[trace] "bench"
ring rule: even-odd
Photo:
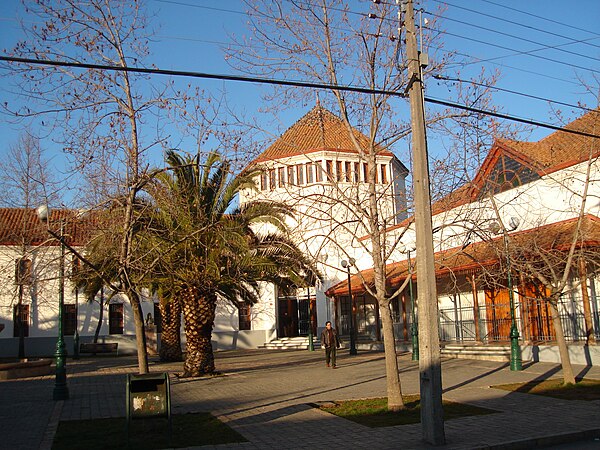
[[[109,353],[118,353],[118,343],[80,343],[80,353],[88,353],[95,354],[102,353],[100,354]]]

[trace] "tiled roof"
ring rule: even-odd
[[[317,151],[329,150],[353,153],[357,153],[344,122],[334,114],[318,104],[315,107],[293,125],[279,138],[259,156],[255,159],[254,163],[306,154]],[[369,145],[369,138],[357,130],[352,130],[361,148],[367,149]],[[378,146],[381,155],[393,156],[391,152]]]
[[[500,154],[504,153],[542,175],[574,165],[596,156],[600,155],[600,138],[587,137],[561,131],[557,131],[537,142],[529,142],[504,139],[497,139],[472,183],[467,184],[432,204],[432,211],[434,215],[471,202],[476,199],[489,171]],[[600,109],[589,112],[566,126],[564,128],[600,135]]]
[[[498,237],[490,241],[483,241],[474,243],[464,248],[458,247],[435,253],[436,278],[449,273],[465,273],[496,264],[501,253],[499,249],[503,244],[503,237]],[[564,251],[568,251],[578,223],[576,218],[533,229],[512,233],[511,238],[516,250],[536,247]],[[577,246],[600,247],[600,220],[597,216],[586,215],[583,219]],[[408,276],[408,265],[406,260],[387,265],[387,284],[391,289],[399,287]],[[350,281],[353,293],[365,293],[364,281],[368,286],[373,286],[374,274],[373,268],[352,276]],[[326,296],[333,296],[348,295],[348,281],[343,281],[327,289]],[[416,268],[415,257],[412,261],[412,266]],[[413,268],[413,278],[417,273]]]
[[[0,208],[0,245],[58,245],[57,241],[47,232],[46,225],[40,221],[34,209],[14,208]],[[60,229],[60,221],[64,219],[64,234],[66,242],[74,246],[83,246],[89,238],[93,225],[94,220],[92,216],[88,215],[80,217],[78,211],[62,209],[63,210],[52,210],[50,215],[49,226],[51,230],[58,233]]]
[[[536,143],[507,140],[504,143],[534,160],[547,171],[556,167],[560,168],[586,160],[590,155],[598,155],[600,151],[600,138],[593,138],[560,131],[557,131]],[[587,113],[564,127],[567,129],[580,131],[600,136],[600,108]]]

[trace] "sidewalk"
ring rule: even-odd
[[[326,369],[322,352],[250,350],[217,353],[217,367],[225,376],[202,379],[171,379],[172,409],[174,414],[209,410],[250,441],[242,444],[197,448],[282,449],[315,448],[430,448],[422,442],[420,424],[371,429],[328,414],[310,406],[309,403],[386,395],[384,356],[381,352],[367,352],[351,357],[343,350],[339,356],[339,370]],[[452,449],[494,448],[530,448],[540,444],[547,445],[577,440],[587,436],[600,436],[600,402],[568,401],[491,389],[489,385],[560,377],[560,366],[547,363],[525,364],[522,372],[511,372],[505,363],[485,361],[445,359],[441,365],[445,399],[476,405],[500,411],[494,414],[445,421],[446,446],[437,448]],[[0,382],[0,399],[1,449],[50,449],[54,432],[59,420],[123,417],[125,413],[125,374],[137,372],[137,359],[126,357],[102,357],[68,361],[68,382],[71,399],[56,403],[51,399],[54,380],[51,376]],[[399,359],[403,394],[418,393],[418,364],[402,355]],[[178,373],[182,370],[182,364],[162,364],[153,360],[150,371]],[[576,373],[600,380],[600,367],[575,366]]]

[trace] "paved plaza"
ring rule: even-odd
[[[346,349],[340,352],[337,371],[325,367],[323,351],[287,351],[247,350],[216,353],[217,368],[223,376],[194,379],[178,379],[174,374],[182,372],[182,364],[163,364],[151,358],[151,372],[170,372],[173,414],[206,411],[211,412],[245,437],[249,442],[231,445],[196,447],[201,448],[273,449],[332,448],[414,449],[430,448],[422,442],[420,424],[372,429],[312,408],[311,403],[386,395],[384,356],[382,352],[361,352],[356,356],[349,356]],[[560,365],[545,363],[525,363],[522,372],[511,372],[506,363],[474,360],[443,359],[442,372],[445,399],[480,406],[498,411],[494,414],[466,417],[445,422],[446,445],[438,448],[458,449],[491,448],[526,448],[600,437],[600,402],[567,401],[494,389],[491,385],[561,377]],[[133,357],[87,357],[76,361],[68,360],[68,385],[71,399],[56,402],[52,400],[54,377],[49,376],[0,382],[0,422],[2,430],[1,449],[49,449],[59,420],[125,417],[125,389],[126,373],[137,373],[137,360]],[[399,361],[403,394],[418,393],[418,364],[410,360],[410,355],[399,355]],[[600,367],[574,366],[578,375],[600,379]]]

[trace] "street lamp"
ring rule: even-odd
[[[312,305],[310,295],[310,287],[307,287],[308,312],[309,318],[308,317],[309,327],[309,351],[314,351],[313,327],[312,316]]]
[[[36,212],[39,219],[47,225],[47,231],[60,242],[59,277],[59,299],[58,322],[58,336],[55,354],[55,384],[53,392],[53,400],[65,400],[69,398],[69,393],[66,378],[66,352],[63,333],[64,286],[65,260],[64,229],[64,223],[62,219],[60,221],[60,230],[59,235],[49,228],[49,209],[47,205],[42,205],[37,208]]]
[[[350,269],[356,262],[354,258],[349,258],[349,261],[343,260],[341,262],[342,267],[347,268],[348,290],[350,299],[351,307],[350,334],[350,346],[349,355],[357,355],[356,342],[356,310],[355,306],[354,297],[352,293],[351,278]]]
[[[497,234],[502,232],[503,236],[504,251],[506,255],[507,277],[507,285],[509,296],[511,322],[510,337],[511,343],[510,366],[510,371],[518,371],[522,370],[522,363],[521,350],[519,344],[519,334],[516,323],[515,314],[514,294],[512,285],[511,270],[507,232],[515,231],[519,224],[519,219],[515,217],[511,217],[509,220],[509,229],[500,226],[497,222],[493,222],[490,226],[490,230]]]
[[[415,306],[415,301],[413,292],[412,271],[411,256],[411,252],[416,250],[416,247],[414,245],[409,248],[407,248],[404,244],[400,244],[400,251],[407,254],[408,262],[409,287],[409,291],[411,303],[411,313],[412,317],[410,331],[411,331],[412,347],[412,361],[419,361],[419,350],[418,333],[418,329]]]

